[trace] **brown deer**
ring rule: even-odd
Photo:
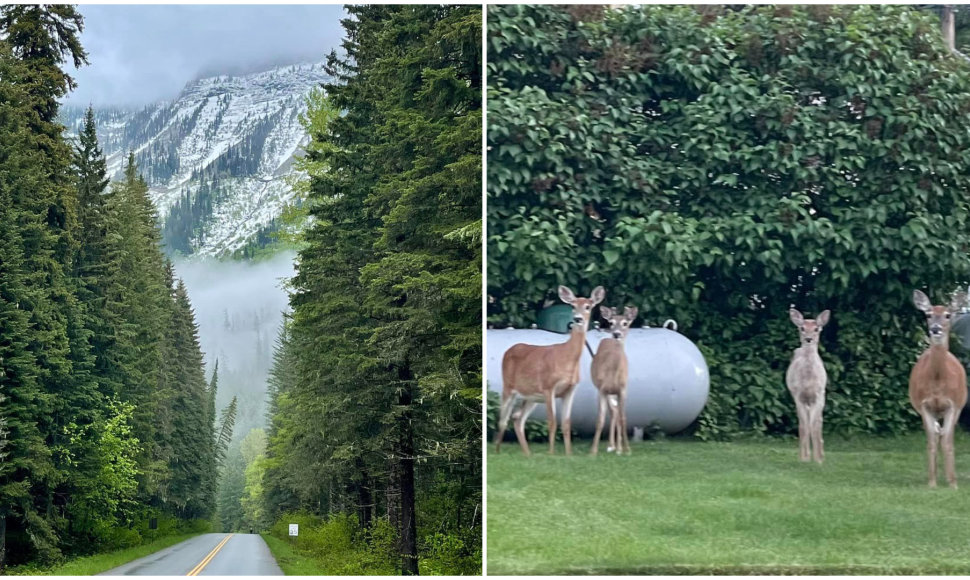
[[[799,457],[801,461],[808,461],[813,457],[816,462],[822,463],[824,459],[824,444],[822,435],[823,412],[825,404],[825,391],[827,380],[827,375],[818,351],[821,330],[829,322],[830,310],[822,311],[815,320],[806,320],[796,308],[789,311],[790,319],[798,329],[801,346],[794,351],[792,359],[786,373],[786,384],[796,404],[799,427]]]
[[[605,291],[602,286],[595,287],[590,298],[576,297],[568,287],[559,286],[558,293],[561,300],[572,306],[572,324],[569,338],[565,343],[541,346],[520,343],[514,345],[505,352],[502,363],[503,388],[498,427],[495,437],[496,452],[498,452],[516,400],[521,397],[524,401],[521,410],[517,413],[514,428],[519,443],[525,455],[531,455],[523,428],[529,416],[541,400],[545,402],[549,433],[549,453],[554,455],[556,428],[556,398],[563,398],[562,429],[566,454],[571,455],[571,410],[575,388],[580,379],[579,363],[586,339],[587,328],[593,307],[604,299]]]
[[[963,293],[956,293],[948,306],[934,306],[923,292],[915,290],[913,294],[914,306],[926,314],[930,345],[916,362],[910,375],[909,394],[911,404],[922,418],[928,441],[927,446],[928,457],[929,487],[934,488],[937,484],[937,450],[941,439],[947,480],[951,488],[957,489],[954,452],[954,432],[957,419],[967,400],[966,372],[963,366],[948,349],[949,333],[952,314],[959,311],[965,303],[967,296]]]
[[[591,371],[592,380],[599,392],[599,410],[596,429],[591,454],[596,455],[608,406],[611,413],[608,452],[615,450],[618,454],[631,452],[627,431],[625,406],[627,390],[628,372],[628,363],[624,348],[624,342],[632,322],[637,317],[637,307],[625,307],[622,315],[612,308],[600,306],[601,316],[608,321],[611,338],[606,338],[600,342],[592,362]]]

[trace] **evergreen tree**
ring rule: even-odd
[[[0,6],[0,38],[4,39],[0,57],[4,62],[0,83],[4,86],[7,120],[3,138],[9,147],[1,172],[14,229],[19,233],[21,267],[15,285],[22,289],[20,305],[29,315],[26,347],[36,360],[29,374],[36,377],[38,391],[27,415],[17,410],[17,430],[21,421],[33,422],[43,438],[43,448],[31,449],[33,467],[14,472],[20,483],[21,497],[30,496],[30,506],[23,502],[15,514],[14,529],[27,531],[28,543],[13,551],[21,557],[55,558],[58,554],[58,526],[75,481],[70,473],[75,465],[90,466],[94,450],[90,443],[71,438],[70,433],[76,426],[83,428],[97,420],[99,407],[97,383],[92,374],[93,361],[81,309],[74,293],[77,284],[69,276],[74,255],[76,226],[76,193],[70,169],[72,153],[62,136],[63,127],[55,122],[59,99],[73,85],[70,77],[59,68],[67,57],[78,67],[86,58],[77,38],[82,20],[70,6]]]
[[[222,466],[227,454],[232,440],[237,411],[237,398],[235,395],[230,403],[222,412],[220,418],[220,426],[216,440],[215,462],[217,466]]]
[[[209,400],[207,384],[202,369],[202,354],[199,346],[197,328],[184,284],[179,279],[175,292],[175,304],[171,326],[171,336],[176,356],[172,387],[173,395],[171,402],[174,432],[177,436],[172,438],[169,465],[171,476],[167,488],[167,501],[173,505],[177,516],[188,519],[206,517],[211,514],[215,491],[209,484],[210,475],[215,463],[213,442],[214,436],[212,422],[207,421]]]
[[[245,526],[245,516],[242,504],[242,500],[245,489],[245,463],[238,446],[234,446],[226,459],[220,480],[217,504],[217,519],[223,532],[234,532],[243,530]]]

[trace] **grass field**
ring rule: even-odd
[[[827,437],[824,465],[799,463],[796,439],[764,439],[719,443],[672,439],[634,443],[632,457],[601,453],[590,457],[588,441],[575,447],[573,456],[549,455],[545,444],[533,444],[533,457],[524,457],[515,443],[504,445],[500,455],[489,449],[487,468],[487,570],[494,574],[970,574],[970,435],[960,432],[955,441],[959,490],[947,488],[940,460],[940,486],[936,490],[927,488],[925,437],[921,434],[892,439],[865,437],[846,439]]]
[[[109,570],[199,535],[199,533],[190,533],[177,535],[165,536],[147,544],[125,549],[74,559],[53,568],[41,569],[30,567],[24,567],[10,568],[5,572],[9,575],[32,575],[77,576],[94,575]]]

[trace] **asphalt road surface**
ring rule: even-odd
[[[257,534],[236,534],[211,533],[198,536],[106,572],[103,575],[220,575],[224,576],[243,575],[283,575],[264,540]]]

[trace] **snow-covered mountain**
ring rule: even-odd
[[[284,205],[294,200],[286,177],[294,172],[293,161],[308,140],[298,118],[306,109],[305,99],[311,89],[329,80],[321,63],[285,66],[246,76],[219,76],[190,81],[175,100],[156,103],[139,110],[113,108],[95,109],[100,143],[106,154],[110,176],[119,178],[129,150],[134,151],[139,167],[150,186],[151,195],[163,223],[164,238],[170,250],[205,256],[228,256],[275,228]],[[61,119],[71,133],[77,133],[83,120],[84,108],[63,106]]]

